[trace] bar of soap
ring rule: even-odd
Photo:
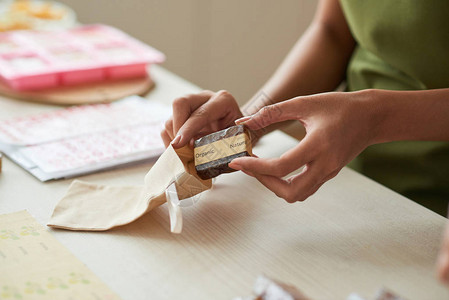
[[[242,125],[237,125],[205,136],[196,140],[194,143],[194,148],[195,168],[199,177],[204,180],[212,178],[224,173],[228,173],[236,171],[228,166],[228,165],[234,158],[252,155],[251,137],[249,130]]]

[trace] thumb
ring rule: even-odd
[[[268,126],[272,124],[288,120],[296,119],[295,108],[294,103],[291,100],[267,106],[266,106],[261,109],[255,114],[238,119],[234,122],[238,125],[242,124],[253,130],[257,130]]]

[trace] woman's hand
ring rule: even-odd
[[[166,121],[165,126],[161,133],[162,138],[166,147],[171,143],[176,149],[189,143],[193,144],[194,139],[225,128],[234,125],[234,121],[243,116],[236,101],[232,95],[226,91],[221,90],[215,93],[210,91],[204,91],[200,93],[185,96],[174,100],[173,105],[173,115],[170,119]]]
[[[340,170],[363,150],[375,141],[377,134],[374,130],[382,115],[377,113],[376,99],[379,92],[375,90],[366,90],[361,92],[345,93],[329,93],[295,98],[276,104],[264,107],[256,114],[236,120],[236,124],[243,124],[253,130],[259,130],[271,124],[287,120],[298,120],[303,124],[306,130],[306,136],[297,146],[277,158],[268,158],[246,157],[234,159],[229,165],[233,169],[240,170],[256,178],[264,185],[278,196],[291,203],[304,200],[317,191],[322,184],[337,175]],[[301,173],[284,179],[284,177],[305,165]]]
[[[449,285],[449,223],[448,221],[443,239],[443,242],[439,255],[437,262],[437,266],[439,278],[441,282],[446,283],[444,284]]]

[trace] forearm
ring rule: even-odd
[[[313,24],[296,44],[274,74],[262,88],[242,108],[244,115],[250,115],[258,111],[261,107],[289,99],[298,96],[306,95],[334,90],[341,82],[345,76],[346,66],[352,52],[348,47],[340,44],[329,30],[323,24]]]
[[[371,110],[376,117],[373,120],[372,144],[386,142],[405,140],[440,141],[449,141],[449,89],[435,89],[437,90],[413,91],[393,91],[375,90],[367,91],[367,94],[373,94],[372,99]]]
[[[255,113],[265,106],[283,101],[294,97],[330,91],[334,90],[342,81],[345,77],[346,68],[355,46],[355,42],[350,32],[338,0],[324,0],[319,3],[316,14],[312,23],[305,33],[296,44],[273,75],[252,99],[241,108],[244,115],[250,115]],[[265,133],[282,126],[282,123],[265,128]]]

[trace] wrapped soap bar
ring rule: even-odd
[[[236,171],[228,166],[228,165],[234,158],[252,155],[251,138],[249,130],[242,125],[237,125],[205,136],[199,139],[194,142],[194,148],[195,168],[199,177],[202,179],[209,179],[217,176],[223,173],[228,173]]]

